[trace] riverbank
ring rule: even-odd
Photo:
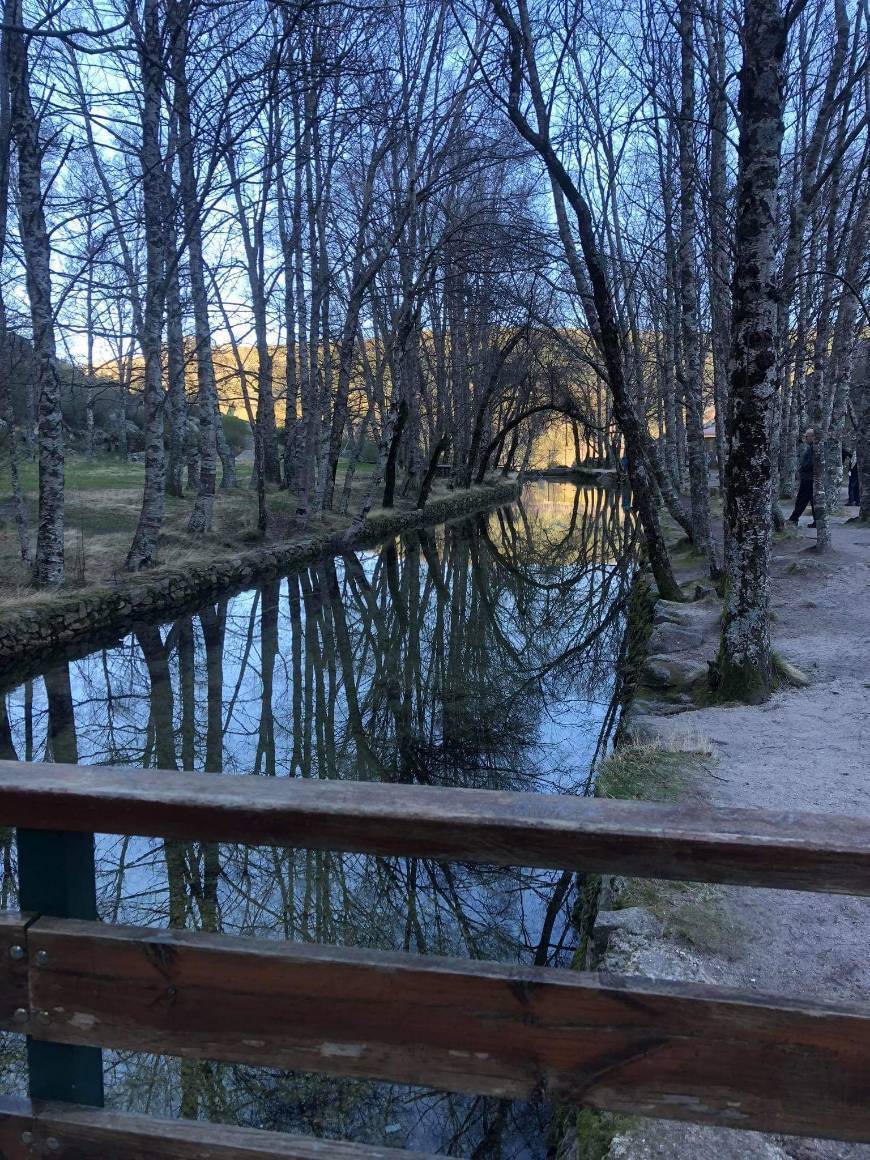
[[[276,539],[241,552],[224,538],[202,543],[197,550],[185,552],[173,565],[164,565],[137,575],[117,574],[98,583],[52,592],[22,592],[7,602],[0,616],[0,669],[6,682],[48,655],[86,641],[90,647],[127,629],[133,624],[172,618],[218,595],[228,595],[254,583],[288,572],[328,555],[370,547],[391,536],[513,502],[520,492],[517,480],[508,479],[463,490],[435,490],[423,509],[404,506],[373,511],[350,540],[345,526],[336,527],[335,517],[303,534]]]
[[[817,558],[809,528],[777,538],[773,554],[774,645],[780,657],[808,676],[791,675],[804,688],[785,683],[766,705],[705,706],[706,664],[717,655],[720,603],[711,597],[686,606],[658,601],[639,689],[625,719],[626,742],[602,768],[602,791],[622,796],[692,800],[723,806],[779,807],[870,816],[870,529],[835,519],[833,553]],[[591,947],[597,970],[719,984],[762,993],[865,1002],[870,998],[870,900],[844,896],[618,879],[605,881]],[[675,1122],[605,1118],[597,1126],[601,1145],[587,1156],[631,1160],[666,1157],[676,1160],[762,1160],[868,1160],[870,1146],[706,1128]],[[680,562],[680,580],[703,583],[703,564],[686,555]],[[565,1157],[588,1155],[564,1149]]]
[[[614,470],[609,468],[598,468],[582,467],[554,467],[530,470],[527,474],[528,479],[543,479],[555,481],[592,484],[602,486],[609,486],[622,483],[624,477]]]

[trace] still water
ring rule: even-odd
[[[335,778],[575,794],[589,793],[592,765],[614,726],[635,529],[618,492],[542,481],[527,485],[520,502],[495,512],[395,539],[375,550],[340,556],[221,600],[166,625],[142,625],[116,643],[43,668],[0,697],[0,758],[203,770],[249,776]],[[96,836],[99,909],[107,921],[550,965],[570,966],[576,942],[577,875],[310,851]],[[107,1102],[119,1107],[486,1158],[544,1158],[550,1109],[539,1104],[449,1095],[424,1089],[260,1068],[106,1052]],[[15,850],[10,831],[0,831],[3,908],[16,905]],[[9,1036],[0,1059],[5,1091],[23,1085],[23,1042]]]

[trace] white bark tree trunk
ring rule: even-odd
[[[19,229],[23,253],[32,328],[37,395],[37,421],[39,473],[39,506],[37,540],[33,569],[33,581],[39,587],[56,587],[64,583],[64,448],[60,390],[56,361],[56,344],[51,279],[51,245],[45,218],[42,179],[43,148],[30,93],[27,44],[21,28],[23,19],[21,0],[11,0],[6,6],[5,52],[10,95],[10,122],[18,160]]]
[[[144,362],[145,454],[145,482],[139,522],[125,564],[127,571],[136,571],[153,566],[156,561],[157,544],[165,508],[164,393],[162,381],[161,344],[165,289],[164,242],[165,174],[160,144],[160,118],[163,77],[161,40],[158,13],[159,0],[145,0],[139,50],[142,85],[141,129],[142,135],[140,151],[146,255],[146,287],[140,343]]]
[[[168,9],[168,19],[173,32],[171,67],[174,90],[174,111],[177,122],[177,147],[179,167],[179,183],[187,251],[196,352],[200,446],[198,489],[188,526],[190,533],[201,534],[211,531],[215,495],[219,415],[216,383],[212,358],[212,341],[203,255],[201,209],[197,188],[190,106],[186,74],[188,7],[186,0],[173,0]]]
[[[680,224],[678,252],[680,295],[681,374],[686,411],[686,429],[691,501],[692,539],[696,550],[708,558],[711,575],[717,578],[719,570],[710,530],[708,471],[703,431],[704,423],[703,387],[698,319],[698,283],[696,265],[695,193],[697,184],[695,155],[694,0],[680,0],[679,15],[681,46],[681,104],[679,120]]]
[[[726,582],[719,666],[722,696],[755,702],[770,696],[772,675],[769,621],[772,481],[770,431],[771,414],[776,395],[776,204],[783,130],[785,27],[778,0],[744,0],[743,57],[738,108],[741,120],[736,225],[736,254],[731,341],[728,473],[726,496]]]
[[[870,340],[863,338],[855,355],[851,392],[851,396],[855,423],[860,495],[859,519],[870,520]]]

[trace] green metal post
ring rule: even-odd
[[[18,829],[17,834],[20,907],[23,911],[46,916],[93,920],[97,919],[93,834],[27,829]],[[56,1100],[94,1106],[103,1106],[102,1052],[99,1048],[72,1046],[28,1038],[29,1092],[32,1099]]]

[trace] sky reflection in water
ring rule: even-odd
[[[51,667],[7,693],[0,723],[0,757],[265,775],[374,780],[554,793],[588,793],[590,764],[612,724],[634,527],[618,492],[542,482],[528,484],[521,503],[488,515],[403,537],[374,550],[328,560],[220,601],[164,626],[141,626],[115,645]],[[575,875],[282,849],[97,836],[100,913],[106,920],[531,963],[569,965],[574,944]],[[108,1099],[118,1106],[485,1157],[543,1157],[547,1109],[537,1105],[453,1096],[393,1085],[107,1052]],[[14,848],[5,836],[3,906],[15,905]],[[2,1068],[22,1082],[20,1041],[10,1040]]]

